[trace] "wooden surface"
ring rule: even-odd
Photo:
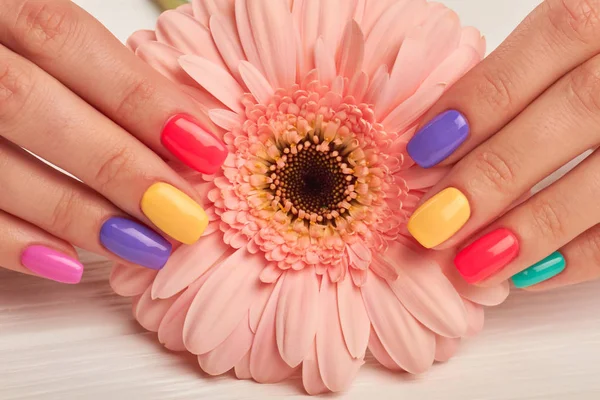
[[[59,400],[246,399],[291,398],[303,396],[299,377],[284,384],[265,386],[246,381],[238,381],[231,377],[209,378],[201,373],[194,358],[168,352],[157,343],[155,335],[144,332],[132,319],[128,301],[113,295],[107,283],[109,266],[91,255],[83,255],[88,267],[82,285],[70,287],[0,270],[0,400],[26,399]],[[600,399],[600,282],[554,292],[535,295],[515,291],[505,304],[488,312],[486,328],[482,334],[463,345],[458,356],[447,364],[437,365],[427,375],[415,377],[390,373],[369,360],[349,392],[335,397],[353,399],[459,400],[576,399]],[[465,23],[476,25],[487,35],[492,48],[539,2],[534,0],[456,0],[445,2],[459,11]],[[144,0],[78,0],[81,5],[99,18],[122,40],[135,29],[152,27],[156,11]]]

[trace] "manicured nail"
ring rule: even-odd
[[[199,121],[187,115],[179,114],[170,118],[163,129],[161,140],[164,146],[175,156],[191,168],[205,174],[214,174],[223,164],[228,154],[227,149],[224,143],[207,129],[202,126]]]
[[[512,277],[512,281],[517,288],[526,288],[543,282],[561,273],[566,268],[566,262],[562,254],[558,252],[556,252],[521,272]]]
[[[489,278],[505,267],[516,258],[519,252],[519,243],[517,238],[512,232],[505,228],[501,228],[493,231],[480,238],[459,252],[454,261],[455,265],[459,272],[467,282],[473,284]]]
[[[165,183],[156,183],[145,192],[141,201],[141,207],[144,214],[159,228],[164,232],[176,240],[186,244],[192,244],[198,240],[208,225],[208,218],[203,208],[190,197],[174,187]]]
[[[156,232],[146,226],[131,220],[119,217],[113,217],[106,221],[103,225],[100,232],[100,240],[105,248],[123,259],[133,263],[150,269],[159,270],[165,265],[171,253],[172,247],[168,241]]]
[[[447,188],[428,200],[415,211],[408,222],[408,230],[419,243],[426,248],[433,248],[444,242],[455,234],[468,220],[470,216],[470,208],[469,203],[464,194],[457,189],[453,188]]]
[[[33,245],[26,248],[21,257],[21,262],[24,267],[39,276],[58,282],[69,284],[76,284],[80,282],[83,273],[84,267],[78,260],[50,248],[40,245]]]
[[[455,110],[449,110],[437,116],[429,123],[417,132],[407,145],[407,151],[411,158],[420,166],[424,168],[430,168],[440,163],[452,154],[467,138],[470,130],[468,122],[463,114]]]

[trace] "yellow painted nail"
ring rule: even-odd
[[[408,229],[411,234],[420,244],[426,248],[433,248],[444,242],[454,235],[468,220],[470,216],[470,208],[469,203],[464,194],[457,189],[453,188],[447,188],[428,200],[415,211],[408,222]]]
[[[141,201],[141,208],[144,214],[159,228],[174,239],[186,244],[192,244],[198,240],[208,225],[208,218],[203,208],[190,197],[171,185],[164,183],[156,183],[149,188],[144,194]]]

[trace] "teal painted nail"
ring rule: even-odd
[[[566,265],[565,258],[558,252],[554,253],[525,270],[513,276],[512,281],[517,288],[524,288],[532,286],[545,281],[561,273],[565,269]]]

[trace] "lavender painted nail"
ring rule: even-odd
[[[470,130],[468,122],[463,114],[455,110],[449,110],[435,117],[432,121],[417,132],[408,144],[407,150],[411,158],[420,166],[424,168],[429,168],[438,164],[448,157],[467,139]]]
[[[171,253],[172,247],[170,243],[159,234],[147,227],[131,220],[119,217],[115,217],[106,221],[103,225],[100,232],[100,240],[104,247],[108,250],[122,258],[133,263],[150,269],[159,270],[164,266]]]

